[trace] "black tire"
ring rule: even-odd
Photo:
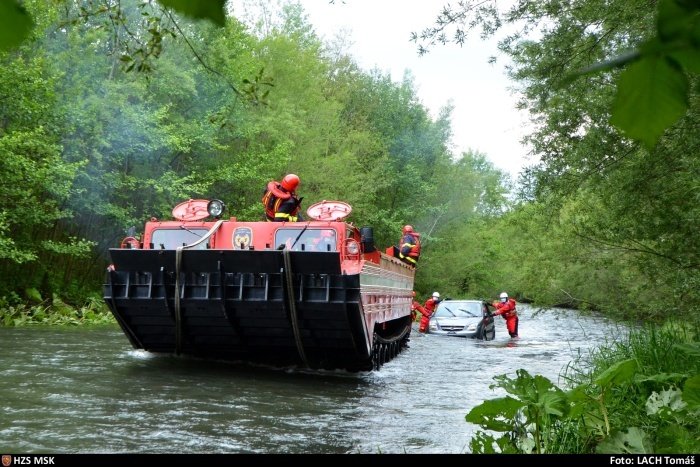
[[[495,338],[495,326],[494,326],[490,333],[486,334],[485,332],[484,339],[487,340],[494,340]]]
[[[486,331],[486,327],[483,323],[479,325],[479,330],[478,328],[477,335],[478,339],[480,339],[486,341],[495,339],[495,327],[494,325],[493,329],[489,332]]]

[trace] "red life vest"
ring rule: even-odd
[[[268,183],[267,189],[262,198],[262,202],[265,208],[265,214],[268,221],[282,220],[287,221],[296,221],[297,217],[296,216],[299,210],[298,202],[290,213],[280,212],[280,207],[291,200],[296,201],[292,194],[286,191],[276,182],[273,181]]]
[[[274,221],[276,212],[279,208],[279,206],[284,200],[275,196],[271,191],[266,191],[262,199],[262,201],[265,207],[265,214],[268,221]]]
[[[420,235],[416,232],[412,232],[410,233],[406,233],[402,238],[402,242],[399,248],[399,259],[405,260],[414,265],[416,264],[418,259],[419,259],[421,247],[420,240]],[[407,247],[410,249],[406,255],[401,251]]]
[[[419,258],[421,249],[420,236],[421,235],[415,232],[411,234],[413,236],[414,242],[408,254],[408,256],[417,259]]]

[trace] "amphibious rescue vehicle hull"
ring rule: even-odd
[[[407,344],[411,330],[410,307],[414,270],[395,258],[375,250],[361,238],[359,230],[344,222],[314,221],[302,223],[239,223],[233,219],[216,223],[184,221],[152,222],[147,224],[143,242],[124,242],[128,248],[110,249],[111,261],[104,287],[104,299],[134,348],[155,352],[271,365],[361,371],[376,369],[396,356]],[[156,231],[190,232],[197,227],[208,233],[207,246],[197,250],[189,245],[172,248],[162,244],[157,250],[152,243]],[[308,251],[315,234],[321,235],[324,231],[334,233],[334,243],[323,251]],[[303,242],[272,249],[286,232]],[[228,244],[222,239],[241,239],[241,231],[253,234],[246,242]]]

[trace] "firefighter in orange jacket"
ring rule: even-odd
[[[283,178],[281,182],[272,181],[268,183],[267,188],[263,196],[262,201],[265,208],[265,213],[267,221],[282,222],[289,222],[304,221],[300,211],[301,202],[303,198],[298,198],[296,194],[296,190],[299,185],[300,181],[299,177],[294,174],[288,174]]]
[[[425,303],[424,308],[425,312],[421,311],[422,315],[419,326],[419,332],[425,333],[428,329],[430,317],[431,317],[440,301],[440,295],[438,292],[434,292],[431,297]]]
[[[508,296],[507,292],[502,292],[500,295],[500,302],[493,301],[493,306],[497,309],[493,314],[494,316],[501,315],[506,321],[507,329],[512,339],[518,337],[518,324],[519,320],[516,309],[516,301]]]
[[[423,306],[415,299],[416,295],[415,291],[413,291],[412,294],[411,315],[411,319],[412,321],[416,321],[418,312],[420,312],[422,316],[423,315],[427,314],[427,312]]]
[[[421,245],[420,244],[420,234],[414,231],[412,225],[405,225],[402,230],[402,236],[399,247],[395,249],[395,255],[404,262],[415,267],[420,256]]]

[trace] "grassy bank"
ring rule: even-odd
[[[20,304],[11,305],[6,303],[0,305],[0,326],[12,327],[30,325],[91,325],[115,323],[114,317],[101,299],[90,299],[83,306],[77,307],[70,306],[57,298],[34,305]]]
[[[503,375],[497,376],[495,386],[506,390],[508,396],[487,401],[471,410],[466,417],[467,421],[480,425],[483,430],[478,432],[471,441],[471,451],[477,453],[499,452],[518,453],[700,453],[700,427],[697,421],[700,416],[700,325],[670,322],[662,326],[648,325],[602,347],[568,366],[563,376],[566,382],[566,388],[559,388],[546,378],[519,370],[514,378]]]

